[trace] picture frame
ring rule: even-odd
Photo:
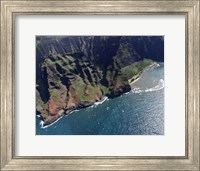
[[[199,68],[200,65],[199,56],[199,1],[172,1],[168,0],[158,1],[130,1],[126,0],[122,1],[67,1],[46,1],[18,0],[20,1],[1,0],[1,85],[1,142],[1,170],[200,170],[199,127],[199,99],[200,95]],[[43,15],[46,14],[54,15],[63,14],[67,15],[72,14],[86,15],[84,14],[119,15],[125,14],[130,15],[132,14],[137,15],[144,14],[149,15],[153,14],[158,15],[168,14],[173,15],[185,14],[186,22],[186,85],[185,83],[186,91],[186,138],[185,143],[186,151],[186,155],[182,157],[174,156],[173,157],[167,156],[158,157],[154,156],[148,157],[137,156],[133,157],[128,156],[124,157],[115,156],[111,157],[106,156],[102,157],[98,156],[90,157],[60,157],[56,156],[52,157],[48,156],[33,157],[20,157],[15,155],[15,90],[15,63],[17,59],[15,59],[15,31],[14,24],[16,15],[25,15],[28,14],[32,15],[39,14]]]

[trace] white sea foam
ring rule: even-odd
[[[131,91],[127,92],[124,94],[129,94],[130,92]]]
[[[106,95],[101,101],[93,103],[96,105],[102,104],[103,103],[108,100],[108,97]]]
[[[43,129],[51,126],[60,120],[64,115],[60,117],[52,123],[48,125],[45,125],[44,127],[44,121],[41,120],[40,123],[40,127]]]
[[[156,63],[155,66],[158,67],[161,65],[158,63]]]
[[[160,90],[164,88],[164,80],[162,79],[160,79],[158,85],[155,86],[151,88],[149,88],[145,90],[138,88],[139,87],[132,89],[131,93],[132,92],[133,93],[138,93],[149,92],[156,91]]]
[[[42,129],[43,127],[44,121],[41,120],[39,124]]]
[[[48,125],[44,126],[44,121],[41,120],[39,125],[41,125],[39,126],[43,129],[51,126],[60,120],[64,115],[60,117],[58,119],[52,123]],[[91,106],[89,107],[95,107],[103,103],[104,103],[104,102],[109,100],[108,97],[105,96],[101,101],[97,102],[96,102]],[[71,114],[75,112],[80,111],[76,109],[77,110],[74,110],[69,113],[66,114]]]
[[[154,69],[160,66],[160,64],[156,62],[154,62],[154,64],[148,68],[147,69],[147,70],[152,69]]]
[[[100,101],[96,102],[91,106],[88,108],[92,108],[97,106],[103,103],[104,103],[104,102],[109,100],[107,96],[106,96]]]
[[[71,114],[80,110],[77,109],[75,110],[74,110],[70,112],[66,112],[67,116],[69,114]]]
[[[163,89],[164,87],[164,80],[162,79],[160,79],[159,84],[152,88],[145,90],[145,92],[157,91]]]
[[[161,65],[157,63],[157,66],[159,66]]]

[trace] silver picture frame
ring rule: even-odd
[[[1,128],[0,137],[1,170],[75,170],[189,170],[200,170],[200,158],[199,139],[200,135],[199,118],[199,110],[200,84],[199,80],[200,72],[199,39],[199,0],[189,1],[170,0],[154,1],[150,0],[146,1],[122,0],[124,1],[110,1],[102,0],[98,1],[72,0],[59,1],[39,0],[20,0],[16,1],[8,0],[1,0],[1,53],[0,57],[1,63],[0,67],[1,71],[1,82],[0,87],[1,107],[0,120],[1,118],[0,130]],[[16,16],[21,15],[44,15],[48,14],[53,15],[65,15],[76,14],[83,15],[88,14],[93,15],[97,14],[108,15],[139,15],[143,14],[148,15],[180,15],[184,15],[186,20],[186,64],[185,62],[186,74],[185,90],[186,96],[186,124],[186,135],[185,144],[186,152],[185,156],[180,157],[176,156],[171,157],[167,156],[158,157],[154,156],[138,157],[121,157],[117,156],[111,157],[106,156],[102,157],[94,156],[96,157],[60,157],[56,156],[52,157],[46,156],[34,157],[20,157],[15,155],[15,87],[15,60],[15,31],[14,25]]]

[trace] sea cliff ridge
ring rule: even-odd
[[[141,72],[154,61],[163,62],[164,60],[164,41],[162,36],[37,36],[36,39],[36,114],[41,116],[43,122],[43,126],[48,125],[55,121],[66,113],[69,113],[74,110],[91,106],[96,102],[101,101],[104,97],[113,98],[131,90],[130,81],[131,78],[138,77]]]

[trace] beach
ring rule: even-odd
[[[160,65],[156,62],[153,62],[153,63],[145,68],[143,69],[145,70],[143,70],[139,73],[135,75],[130,79],[128,80],[130,85],[131,85],[138,81],[141,75],[144,71],[149,69],[155,66],[156,66]]]

